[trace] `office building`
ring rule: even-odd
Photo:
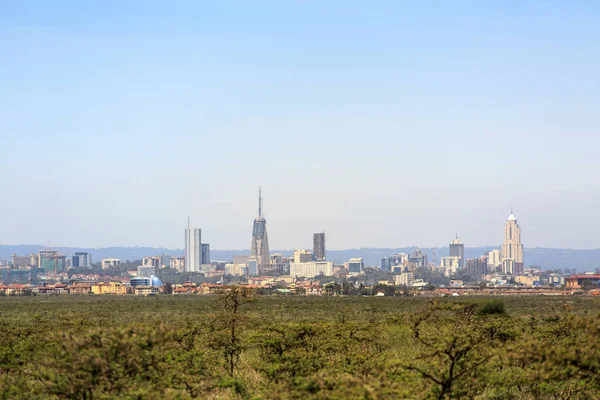
[[[260,188],[259,190],[259,202],[258,217],[255,218],[253,226],[251,249],[251,257],[257,259],[260,266],[270,264],[268,238],[267,231],[266,220],[262,215],[262,196]]]
[[[428,262],[427,255],[423,254],[422,254],[421,250],[417,248],[409,257],[408,255],[408,262],[411,263],[415,264],[416,268],[424,268],[428,267]]]
[[[56,274],[62,272],[66,270],[66,256],[58,254],[58,251],[52,250],[41,250],[38,254],[38,267],[43,268],[46,273],[52,273]]]
[[[107,269],[113,267],[119,267],[121,262],[120,259],[112,258],[101,259],[101,265],[102,269]]]
[[[179,273],[185,271],[185,257],[172,257],[170,261],[170,268],[176,269]]]
[[[37,267],[38,263],[38,255],[32,254],[28,256],[18,256],[14,253],[12,256],[12,264],[14,268],[26,267],[30,267],[34,268]]]
[[[459,263],[459,267],[462,268],[464,264],[464,244],[462,244],[456,235],[455,239],[450,243],[449,248],[449,256],[452,257],[459,257],[460,259]]]
[[[247,276],[248,274],[248,268],[247,264],[235,264],[231,263],[225,265],[225,273],[228,275],[243,276]]]
[[[190,225],[189,218],[188,221],[188,226],[185,230],[185,272],[200,272],[202,257],[201,234],[201,229],[193,228]]]
[[[511,212],[504,226],[504,243],[502,246],[502,272],[508,274],[519,274],[523,272],[523,245],[521,242],[521,230],[516,218],[512,212]]]
[[[456,273],[460,269],[461,259],[459,256],[449,256],[445,257],[441,257],[440,266],[440,272],[446,276],[450,276]]]
[[[294,253],[294,263],[305,263],[309,262],[313,260],[313,256],[311,252],[308,250],[296,250]]]
[[[394,276],[395,285],[398,286],[407,286],[409,287],[413,285],[415,281],[414,277],[414,273],[408,271],[408,269],[405,269],[405,270],[399,273]]]
[[[91,255],[89,253],[85,252],[75,252],[73,256],[72,257],[72,265],[70,265],[74,268],[86,268],[91,269],[92,267]]]
[[[313,253],[315,261],[323,261],[326,259],[325,242],[325,232],[319,233],[314,233],[313,238]]]
[[[170,268],[172,257],[173,256],[165,255],[161,255],[160,258],[160,268]]]
[[[363,258],[353,258],[349,260],[348,265],[348,270],[349,274],[353,275],[357,275],[362,273],[364,269],[364,262]]]
[[[386,271],[390,271],[391,269],[390,257],[382,257],[380,267],[380,269]]]
[[[333,268],[334,266],[332,262],[320,261],[310,261],[306,262],[302,262],[298,263],[294,262],[289,264],[289,272],[290,276],[299,277],[312,278],[321,275],[329,276],[333,275]]]
[[[160,256],[153,256],[149,257],[144,257],[142,260],[142,266],[147,267],[152,267],[156,270],[157,270],[161,267],[161,263],[162,261]]]
[[[248,271],[248,275],[251,276],[256,276],[260,275],[260,267],[258,263],[258,260],[254,258],[250,258],[247,263]]]
[[[207,265],[211,263],[210,258],[210,245],[208,244],[201,244],[201,264],[203,265]]]
[[[483,256],[479,258],[469,259],[466,260],[466,273],[476,282],[481,282],[483,275],[487,275],[488,260],[487,256]]]

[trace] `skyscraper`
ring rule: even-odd
[[[92,268],[91,263],[91,256],[89,253],[85,252],[75,252],[73,256],[72,257],[72,267],[77,268]]]
[[[201,263],[202,265],[211,264],[210,257],[210,245],[208,244],[201,244]]]
[[[251,248],[251,258],[255,258],[258,262],[258,266],[270,264],[269,248],[267,232],[266,221],[262,214],[262,198],[261,191],[259,188],[259,204],[258,217],[256,217],[253,224],[253,228]]]
[[[502,246],[502,273],[517,274],[523,272],[523,246],[521,242],[521,230],[511,209],[511,212],[504,226],[504,243]]]
[[[201,233],[201,229],[191,228],[190,223],[188,217],[188,226],[185,230],[185,265],[184,267],[186,272],[199,272],[201,264],[202,258]]]
[[[314,233],[313,240],[313,254],[316,261],[321,261],[325,260],[326,255],[325,246],[325,232],[319,233]]]
[[[462,244],[456,235],[455,239],[450,243],[449,248],[449,253],[450,257],[458,257],[460,258],[459,262],[459,266],[461,269],[464,265],[464,244]]]

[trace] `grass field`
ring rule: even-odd
[[[259,297],[240,288],[219,296],[162,296],[152,297],[48,296],[0,298],[0,397],[8,399],[106,399],[113,398],[144,399],[227,398],[373,398],[584,399],[600,398],[600,299],[584,297],[536,297],[452,298],[433,301],[417,297]]]

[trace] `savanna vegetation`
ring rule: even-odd
[[[152,298],[133,297],[66,296],[0,297],[0,397],[4,399],[238,399],[348,399],[353,398],[376,399],[600,399],[600,299],[579,297],[444,298],[436,302],[416,297],[262,297],[239,287],[218,296],[159,296]]]

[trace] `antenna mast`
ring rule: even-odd
[[[262,215],[262,197],[261,190],[262,190],[259,186],[259,217],[263,216]]]

